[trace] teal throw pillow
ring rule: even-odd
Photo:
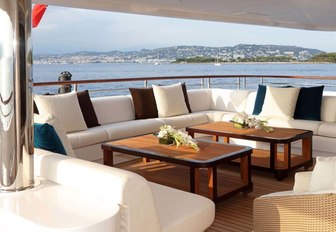
[[[49,125],[48,123],[42,124],[34,123],[34,147],[39,148],[53,152],[65,155],[67,155],[63,145],[58,135],[53,126]]]
[[[255,101],[253,113],[251,114],[255,115],[259,115],[262,110],[262,108],[264,103],[266,92],[266,86],[264,85],[259,85],[258,88]]]
[[[325,86],[318,86],[314,87],[302,87],[299,94],[298,98],[294,115],[294,119],[298,119],[311,120],[320,121],[321,119],[321,110],[322,98],[324,87]]]

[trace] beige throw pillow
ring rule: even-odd
[[[293,117],[295,110],[297,100],[300,90],[300,88],[279,88],[268,86],[267,87],[267,88],[264,102],[261,113],[259,115],[261,116],[281,118],[289,119],[293,119]]]
[[[62,94],[56,95],[34,95],[34,99],[40,114],[50,114],[54,116],[62,123],[64,127],[66,132],[72,132],[86,130],[87,128],[86,124],[84,120],[83,115],[80,108],[78,99],[77,95],[74,91],[73,93]]]
[[[310,187],[309,191],[313,192],[316,191],[326,190],[331,189],[335,189],[336,187],[336,157],[316,157],[316,162],[311,178]]]
[[[181,83],[177,83],[179,84],[175,84],[166,86],[160,86],[154,85],[152,86],[158,111],[158,116],[161,117],[166,117],[180,115],[189,113],[188,108],[187,108],[184,96]]]

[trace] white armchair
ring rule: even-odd
[[[311,192],[310,187],[312,176],[312,171],[306,172],[296,173],[295,178],[295,183],[292,191],[287,191],[274,193],[262,196],[254,200],[253,217],[253,226],[255,232],[262,231],[332,231],[336,231],[336,188]]]

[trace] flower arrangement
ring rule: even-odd
[[[235,115],[230,122],[233,122],[233,126],[240,129],[247,128],[263,129],[267,132],[269,133],[273,131],[273,128],[269,126],[267,121],[258,119],[254,117],[249,117],[249,115],[244,112],[242,112]]]
[[[162,144],[168,144],[166,145],[172,144],[176,144],[177,148],[180,145],[190,146],[191,147],[198,151],[199,149],[196,140],[186,133],[176,129],[169,125],[163,125],[162,127],[161,125],[159,132],[155,133],[155,134],[159,139],[159,143]]]

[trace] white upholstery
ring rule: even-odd
[[[192,113],[185,115],[176,116],[164,118],[160,118],[160,120],[164,122],[164,124],[170,125],[176,128],[184,128],[188,126],[191,126],[206,123],[208,122],[208,119],[206,115],[202,113],[199,113],[195,112],[197,113]]]
[[[336,138],[336,123],[321,123],[321,124],[318,130],[318,135],[327,137]]]
[[[309,191],[311,178],[312,171],[308,171],[304,172],[300,172],[295,174],[295,181],[294,185],[293,190],[295,193],[300,193],[307,192]]]
[[[126,121],[133,120],[135,119],[135,115],[133,107],[132,99],[128,96],[107,96],[109,97],[92,98],[92,103],[98,119],[99,124],[110,124],[110,123]]]
[[[211,98],[212,93],[211,89],[196,89],[194,90],[188,90],[188,96],[191,110],[194,112],[210,110],[212,109],[212,96]]]
[[[257,92],[256,91],[253,91],[249,92],[249,93],[247,97],[245,110],[244,110],[247,114],[252,115],[252,114],[254,110],[254,106]]]
[[[120,206],[120,226],[119,231],[137,232],[180,231],[203,231],[213,223],[215,210],[213,202],[203,197],[189,193],[156,184],[150,183],[140,176],[134,173],[123,170],[102,165],[37,149],[35,155],[35,174],[59,184],[75,190],[96,196],[104,202],[108,204],[115,204]]]
[[[217,110],[229,111],[234,112],[240,112],[245,111],[247,97],[250,91],[246,90],[237,90],[217,89],[212,89],[212,109]]]
[[[109,136],[103,125],[103,126],[88,128],[87,130],[74,133],[68,133],[68,138],[73,148],[85,147],[86,146],[93,144],[104,142],[109,140]]]
[[[146,134],[152,133],[159,130],[159,127],[163,125],[164,124],[161,120],[153,119],[144,119],[140,120],[135,120],[124,122],[120,122],[107,125],[104,125],[104,129],[105,129],[109,137],[107,138],[110,140],[114,140],[119,139],[136,136]]]
[[[254,104],[257,91],[215,89],[194,89],[187,91],[192,112],[194,113],[182,115],[162,118],[139,120],[135,120],[133,105],[132,100],[130,96],[116,96],[92,98],[92,100],[99,122],[103,125],[83,131],[67,133],[72,146],[75,150],[77,157],[92,160],[102,159],[102,152],[100,143],[115,139],[120,139],[133,136],[156,132],[161,125],[165,124],[169,124],[177,128],[217,121],[230,121],[235,114],[242,111],[249,113],[253,113]],[[296,128],[312,130],[314,134],[313,141],[313,156],[328,156],[336,154],[335,146],[336,140],[336,96],[332,96],[332,93],[324,92],[328,95],[323,96],[321,111],[322,121],[297,120],[258,115],[257,117],[263,120],[267,120],[272,127],[279,127]],[[301,143],[292,143],[293,152],[301,148]],[[252,143],[251,141],[246,144],[258,147],[264,147],[263,144]],[[242,140],[233,141],[241,144]]]
[[[329,189],[336,188],[336,157],[317,157],[315,166],[311,176],[309,191],[313,192],[314,191],[327,190]]]
[[[261,116],[268,116],[288,119],[292,119],[294,114],[297,100],[300,90],[299,88],[279,88],[268,86],[267,87],[264,103],[260,115]]]
[[[50,114],[56,117],[63,125],[66,131],[67,132],[71,132],[85,130],[87,129],[86,123],[85,123],[82,112],[80,108],[76,92],[71,93],[56,95],[35,95],[34,98],[35,102],[40,114]]]
[[[309,130],[313,131],[314,134],[318,134],[318,133],[320,126],[323,123],[320,121],[316,121],[304,120],[296,119],[296,120],[280,118],[271,118],[268,120],[268,124],[271,126],[276,127],[293,128]]]
[[[184,191],[179,190],[157,184],[153,183],[149,183],[153,192],[155,202],[157,211],[160,216],[159,218],[161,225],[162,232],[199,232],[203,231],[213,222],[214,218],[215,205],[212,201],[206,198],[202,197],[198,195],[192,195]],[[176,207],[176,205],[182,206],[184,207]]]
[[[75,154],[73,150],[72,145],[68,139],[68,138],[62,123],[59,122],[54,116],[49,114],[47,115],[42,115],[34,114],[34,123],[38,123],[42,124],[47,123],[53,127],[60,139],[62,143],[67,155],[75,157]]]
[[[166,117],[180,115],[188,114],[189,112],[187,107],[186,104],[183,92],[181,83],[176,84],[163,86],[152,85],[154,94],[159,117]]]
[[[336,97],[334,96],[324,96],[322,97],[321,112],[321,119],[322,121],[331,122],[336,122]]]

